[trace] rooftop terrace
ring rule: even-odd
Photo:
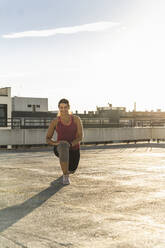
[[[58,160],[50,150],[45,151],[7,152],[0,152],[0,247],[7,248],[76,248],[165,248],[165,213],[164,209],[165,203],[165,149],[164,144],[137,144],[131,145],[112,145],[82,148],[81,153],[81,160],[77,173],[71,176],[71,185],[67,186],[62,186],[61,181],[61,172]]]

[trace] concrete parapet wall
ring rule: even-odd
[[[145,140],[152,139],[151,135],[152,133],[151,128],[86,128],[84,131],[84,137],[83,141],[86,142],[91,142],[114,141],[133,140]]]
[[[165,139],[165,128],[163,127],[154,127],[156,128],[152,128],[152,139]]]
[[[165,139],[165,128],[85,128],[84,131],[84,135],[83,142],[99,142],[132,141],[144,140],[161,139]],[[47,131],[48,130],[42,129],[14,129],[10,130],[0,130],[0,145],[35,145],[46,144],[46,139],[45,139]],[[54,139],[56,139],[56,132],[54,135]]]
[[[46,143],[46,139],[45,139],[47,131],[48,130],[40,129],[14,129],[10,130],[0,130],[0,145],[23,145],[40,144],[44,144]]]

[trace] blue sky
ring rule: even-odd
[[[12,96],[41,97],[47,97],[49,102],[49,110],[56,110],[59,99],[64,97],[70,100],[72,110],[82,112],[85,110],[95,110],[97,106],[106,106],[111,103],[115,106],[124,106],[131,111],[136,100],[138,110],[165,109],[164,94],[163,88],[165,80],[164,70],[165,50],[164,46],[165,40],[165,4],[163,0],[32,0],[0,0],[0,87],[12,86]]]

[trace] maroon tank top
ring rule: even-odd
[[[76,140],[77,130],[77,126],[75,122],[74,123],[73,115],[71,115],[71,121],[69,125],[67,125],[63,124],[60,117],[58,117],[58,120],[56,128],[57,136],[57,141],[64,140],[69,142],[70,144],[75,138]],[[81,144],[76,144],[76,145],[71,147],[70,149],[77,150],[75,149],[79,149],[80,145]]]

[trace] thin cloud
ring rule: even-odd
[[[114,27],[119,26],[120,26],[120,24],[116,22],[95,22],[97,23],[92,23],[75,26],[69,27],[65,27],[53,29],[41,30],[35,30],[27,31],[16,33],[6,34],[1,37],[6,38],[17,38],[34,37],[45,37],[54,36],[60,34],[73,34],[81,32],[95,32],[107,30]]]

